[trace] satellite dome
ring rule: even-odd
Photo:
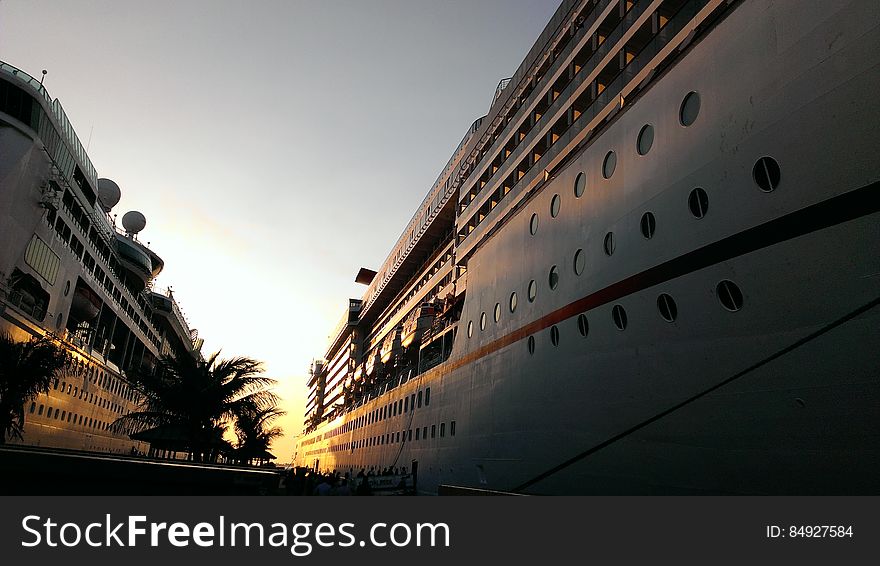
[[[100,178],[97,183],[98,197],[102,205],[105,212],[109,212],[119,201],[121,197],[121,192],[119,186],[112,180],[104,178]]]
[[[132,234],[136,234],[143,230],[146,225],[146,219],[143,214],[137,211],[130,211],[125,213],[122,219],[122,224],[127,233]]]

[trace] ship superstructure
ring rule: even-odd
[[[120,189],[114,181],[99,177],[58,99],[51,98],[42,83],[16,67],[0,61],[0,277],[0,330],[19,340],[47,336],[67,350],[70,362],[48,391],[27,406],[23,442],[34,445],[127,453],[133,448],[143,451],[145,446],[109,429],[112,421],[136,408],[139,400],[126,375],[133,370],[152,367],[161,356],[199,356],[202,341],[188,323],[170,290],[158,291],[152,282],[164,267],[163,259],[137,238],[147,220],[136,210],[124,214],[120,229],[110,212],[120,199]]]
[[[877,491],[880,345],[880,235],[878,219],[880,160],[871,142],[880,111],[874,92],[880,87],[880,7],[864,1],[812,3],[708,0],[564,0],[513,77],[499,83],[488,114],[474,122],[378,271],[362,269],[356,279],[368,286],[361,299],[353,299],[310,377],[310,397],[297,462],[318,469],[417,468],[419,489],[430,493],[445,485],[533,493],[861,493]]]

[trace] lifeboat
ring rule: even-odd
[[[71,317],[78,321],[90,321],[95,319],[99,314],[102,304],[100,297],[88,287],[78,283],[73,295],[70,313]]]

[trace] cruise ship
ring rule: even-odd
[[[113,209],[122,196],[119,186],[110,179],[99,177],[58,99],[51,99],[42,82],[8,63],[0,62],[0,331],[19,341],[46,337],[67,351],[68,362],[55,378],[49,390],[26,404],[23,438],[9,440],[35,446],[113,453],[148,452],[149,446],[109,427],[118,417],[138,409],[139,397],[129,378],[133,371],[153,367],[161,356],[200,356],[202,341],[190,327],[170,289],[159,291],[153,282],[164,266],[163,260],[137,237],[146,224],[145,216],[136,210],[123,213],[119,229]]]
[[[500,82],[486,114],[473,122],[379,269],[360,268],[355,277],[367,290],[349,303],[309,375],[305,430],[298,442],[296,463],[319,471],[403,470],[414,475],[419,493],[457,493],[459,489],[522,494],[867,494],[880,489],[880,155],[875,142],[880,112],[880,4],[871,1],[661,0],[564,0],[513,76]]]

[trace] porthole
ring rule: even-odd
[[[615,325],[617,329],[622,331],[626,328],[627,324],[627,317],[626,313],[624,309],[621,305],[614,305],[612,312],[612,317]]]
[[[550,213],[551,217],[555,218],[559,212],[561,203],[561,199],[559,195],[555,194],[551,200]]]
[[[487,321],[486,313],[482,311],[480,319],[480,330],[483,331],[485,330]]]
[[[585,255],[582,249],[578,249],[575,253],[573,263],[573,268],[576,275],[578,276],[582,274],[585,268]]]
[[[781,175],[779,166],[775,159],[766,156],[760,158],[755,164],[753,168],[753,179],[762,191],[766,192],[770,192],[777,188],[780,182]]]
[[[538,225],[538,215],[534,212],[531,217],[529,227],[531,235],[535,235],[537,231]]]
[[[658,296],[657,302],[657,306],[662,318],[668,322],[674,322],[677,317],[677,307],[675,301],[670,295],[663,293]]]
[[[741,309],[743,305],[743,296],[741,291],[737,285],[731,281],[727,280],[723,280],[717,284],[716,290],[717,295],[724,308],[732,312],[735,312]]]
[[[64,293],[64,296],[68,296],[70,290],[71,284],[70,280],[68,280],[65,285]]]
[[[587,337],[589,330],[589,325],[588,320],[585,314],[580,314],[577,318],[577,326],[579,332],[582,337]]]
[[[500,303],[496,303],[494,310],[494,320],[496,323],[500,320],[501,312],[501,308]]]
[[[551,342],[554,346],[558,346],[559,344],[559,332],[558,327],[554,325],[554,326],[551,327],[550,332]]]
[[[510,297],[509,302],[509,308],[511,313],[514,313],[516,309],[517,305],[517,296],[516,292],[513,292]]]
[[[605,237],[603,246],[605,254],[610,257],[614,253],[615,247],[614,237],[612,232],[608,232]]]
[[[688,200],[688,205],[691,212],[696,218],[700,219],[704,217],[708,210],[708,196],[704,189],[698,187],[691,191]]]
[[[548,282],[551,290],[556,288],[558,286],[559,278],[558,268],[555,265],[551,267],[549,274]]]
[[[59,330],[62,328],[63,318],[63,313],[59,312],[57,316],[56,325]]]
[[[580,198],[583,194],[585,189],[586,179],[584,172],[580,172],[577,176],[575,182],[574,189],[574,193],[576,198]]]
[[[528,287],[528,298],[529,302],[533,302],[535,300],[537,289],[536,280],[531,280]]]
[[[616,153],[613,151],[609,151],[606,155],[603,164],[603,177],[606,179],[610,179],[614,172],[616,167]]]
[[[528,350],[530,354],[534,354],[535,348],[535,340],[533,336],[529,336],[527,342],[527,344]]]
[[[649,124],[644,125],[639,133],[637,140],[637,150],[638,154],[644,156],[650,151],[654,140],[654,128]]]
[[[656,225],[656,221],[654,216],[652,212],[647,212],[643,214],[640,223],[641,231],[643,236],[647,239],[651,239],[655,233]]]
[[[469,338],[472,337],[473,333],[473,322],[471,321],[468,322],[467,333]]]
[[[692,91],[685,96],[681,104],[679,117],[681,125],[687,127],[694,123],[700,111],[700,98],[698,93]]]

